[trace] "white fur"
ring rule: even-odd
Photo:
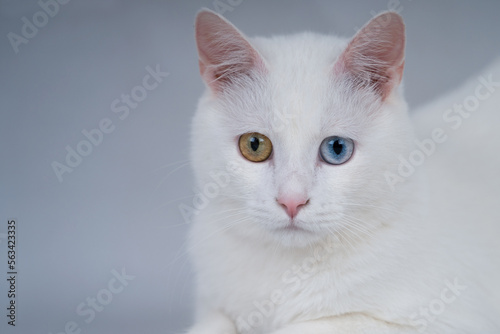
[[[397,172],[399,154],[406,157],[414,149],[412,124],[401,91],[396,89],[383,103],[367,90],[356,90],[345,81],[332,79],[331,67],[349,42],[339,38],[306,33],[294,36],[248,39],[266,62],[267,71],[255,80],[239,79],[222,94],[215,95],[209,88],[201,99],[193,122],[192,135],[192,164],[200,190],[220,176],[219,191],[197,215],[191,230],[189,247],[197,274],[198,313],[196,325],[189,334],[417,333],[424,328],[426,333],[500,333],[498,247],[494,248],[498,234],[499,179],[496,175],[499,169],[497,124],[499,119],[500,89],[480,107],[475,121],[459,129],[411,176],[391,190],[385,178],[385,171]],[[350,137],[356,142],[355,154],[349,162],[338,166],[327,165],[317,159],[321,140],[332,135]],[[238,137],[245,132],[261,132],[273,142],[273,158],[260,164],[244,160],[238,150]],[[297,214],[298,225],[309,232],[277,230],[287,224],[289,217],[275,200],[279,191],[307,192],[311,201]],[[415,121],[420,139],[430,135],[429,119],[469,94],[467,87],[419,111]],[[414,316],[423,307],[436,306],[448,284],[455,281],[466,286],[452,303],[444,303],[445,310],[424,326],[421,319]],[[270,302],[280,290],[286,294],[282,303]],[[473,123],[481,123],[490,130],[481,132]],[[491,71],[500,79],[499,62]],[[448,125],[438,118],[433,123],[444,128]],[[453,296],[448,289],[443,298],[449,299]],[[248,332],[241,320],[252,326]],[[260,314],[265,322],[256,324]]]

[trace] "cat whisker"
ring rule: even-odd
[[[356,245],[358,242],[360,242],[353,237],[357,235],[354,233],[346,233],[349,232],[353,232],[348,229],[343,229],[338,231],[340,236],[344,238],[351,248],[352,249],[356,249],[355,243]]]
[[[248,220],[248,217],[244,217],[239,219],[231,221],[219,229],[216,230],[211,233],[203,239],[200,241],[202,242],[206,241],[211,238],[217,234],[221,233],[235,226],[240,224],[245,221]]]
[[[167,206],[176,202],[192,198],[195,196],[193,195],[186,195],[188,196],[184,196],[174,199],[170,200],[159,205],[150,209],[146,210],[148,212],[153,212],[161,209]]]
[[[346,218],[344,221],[346,224],[342,227],[344,227],[350,231],[353,232],[357,231],[358,232],[371,238],[375,236],[375,234],[370,230],[365,228],[365,226],[353,221]],[[361,239],[361,236],[357,233],[352,233],[356,236]]]
[[[369,230],[368,228],[372,226],[373,222],[366,220],[366,221],[354,216],[347,214],[343,213],[343,218],[347,219],[360,226],[361,226],[367,230]]]
[[[157,168],[152,171],[154,173],[169,167],[175,165],[182,164],[184,165],[190,161],[189,159],[185,159],[181,160],[167,164]]]
[[[335,237],[336,240],[338,240],[342,248],[346,248],[346,246],[340,237],[342,237],[342,235],[341,231],[331,231],[333,230],[329,227],[326,227],[327,229],[333,237]],[[351,243],[346,239],[346,242],[352,247],[353,247]],[[344,238],[345,240],[345,237]]]
[[[232,208],[234,209],[229,209],[221,212],[221,211],[208,214],[207,217],[213,217],[217,215],[218,214],[224,214],[230,212],[238,212],[238,211],[242,213],[246,211],[239,208]],[[187,222],[183,222],[178,224],[166,226],[166,228],[174,228],[189,224]],[[229,218],[233,216],[237,216],[237,214],[232,215],[226,216],[225,216],[220,219],[221,220]],[[217,220],[214,220],[214,222],[217,222]]]
[[[242,216],[242,213],[236,212],[235,213],[229,214],[214,220],[211,220],[215,223],[223,222],[223,221],[239,217],[242,219],[249,219],[249,218],[245,216],[244,217],[240,217]]]
[[[164,182],[168,180],[171,175],[172,174],[184,167],[188,166],[189,164],[189,162],[185,162],[187,163],[182,164],[179,166],[175,168],[169,172],[167,174],[164,178],[163,177],[155,188],[156,191]]]
[[[389,212],[394,214],[401,215],[405,216],[409,218],[415,218],[415,217],[407,212],[405,212],[399,211],[394,208],[372,205],[368,204],[356,203],[350,203],[345,202],[339,204],[347,207],[352,206],[350,207],[355,206],[365,208],[371,208],[378,209]]]
[[[239,195],[231,194],[227,194],[221,193],[217,196],[219,196],[232,199],[238,199],[246,201],[251,200],[254,198],[250,196]]]
[[[200,243],[191,247],[186,249],[186,246],[187,242],[186,240],[180,248],[181,249],[180,254],[173,259],[171,263],[167,264],[170,266],[173,265],[179,260],[183,257],[188,255],[190,251],[202,246],[203,242],[204,242],[211,238],[215,235],[219,233],[223,232],[239,224],[247,219],[246,217],[245,217],[238,220],[232,221],[225,225],[221,228],[212,232],[210,234],[200,241]]]

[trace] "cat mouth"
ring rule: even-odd
[[[287,226],[280,228],[280,230],[287,231],[306,231],[301,228],[295,225],[287,225]]]
[[[303,232],[310,233],[310,231],[300,226],[299,225],[296,221],[291,219],[285,226],[278,227],[277,229],[278,231],[291,233],[292,232]]]

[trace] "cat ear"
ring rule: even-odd
[[[405,27],[402,19],[400,15],[394,12],[384,12],[375,17],[366,24],[353,38],[334,66],[334,72],[337,74],[346,74],[354,83],[355,87],[368,87],[379,94],[383,101],[391,93],[393,89],[399,85],[402,77],[404,65]]]
[[[251,45],[239,30],[227,20],[214,12],[205,9],[198,13],[195,24],[195,32],[199,58],[200,73],[204,80],[215,93],[216,93],[232,82],[236,77],[243,76],[249,76],[254,69],[264,69],[264,62],[258,53]]]

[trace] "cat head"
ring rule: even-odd
[[[299,247],[321,240],[330,235],[352,242],[355,237],[364,238],[388,221],[392,207],[402,200],[402,195],[389,189],[383,171],[393,168],[400,153],[407,150],[411,139],[411,128],[408,121],[407,108],[399,88],[404,66],[404,25],[400,16],[393,12],[385,12],[369,21],[351,40],[308,33],[283,37],[249,39],[223,17],[204,9],[197,15],[195,27],[200,73],[208,88],[200,101],[193,123],[191,159],[201,192],[207,184],[217,182],[219,188],[215,196],[206,196],[209,204],[198,213],[204,216],[204,223],[210,222],[244,236]]]

